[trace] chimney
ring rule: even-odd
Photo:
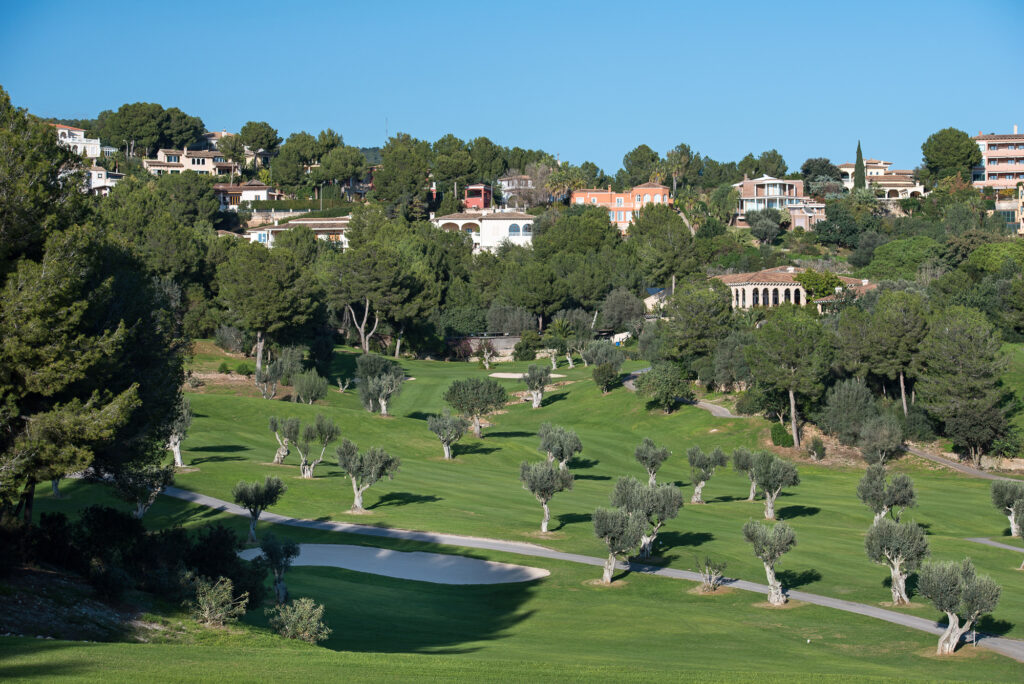
[[[1014,124],[1013,129],[1013,134],[1016,135],[1018,134],[1018,125],[1016,124]]]

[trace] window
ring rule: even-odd
[[[625,200],[621,197],[617,197],[619,198],[616,198],[616,206],[618,207],[622,207]]]
[[[617,214],[617,221],[621,222],[621,221],[625,220],[623,218],[623,211],[618,211]]]
[[[576,199],[576,203],[579,204],[584,204],[584,199],[583,197],[579,197]]]
[[[999,149],[998,145],[994,144],[989,144],[988,147],[989,150],[997,150]]]
[[[508,236],[520,236],[520,228],[518,224],[511,224],[508,228]]]
[[[229,205],[236,206],[240,204],[240,194],[229,194]]]
[[[596,204],[597,202],[597,198],[595,197],[596,198],[591,198],[591,202],[592,204]]]
[[[205,159],[201,158],[192,158],[190,163],[194,166],[201,165],[205,165]]]
[[[222,157],[214,157],[213,160],[216,163],[224,163],[225,161],[226,160]]]
[[[659,194],[655,194],[653,200],[655,204],[659,204],[661,201],[661,195]]]
[[[532,224],[524,224],[522,227],[522,233],[524,236],[527,235],[532,235]]]
[[[179,162],[179,155],[167,155],[167,161],[170,162]]]
[[[631,221],[632,219],[632,211],[626,211],[625,214],[626,221]]]
[[[262,243],[266,243],[267,239],[267,236],[265,232],[262,232],[258,233],[258,242]]]
[[[650,202],[651,198],[650,194],[645,194],[643,200],[645,204],[649,202]]]

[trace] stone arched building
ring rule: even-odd
[[[806,270],[800,267],[784,266],[751,273],[744,273],[713,276],[730,287],[731,300],[733,309],[748,309],[758,307],[774,307],[786,304],[805,306],[808,302],[808,295],[805,289],[794,277]],[[846,276],[838,276],[846,288],[853,291],[858,296],[869,290],[877,288],[877,284],[871,283],[866,279],[859,279]],[[835,295],[813,300],[819,312]]]

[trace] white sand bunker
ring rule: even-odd
[[[325,544],[300,544],[300,553],[292,563],[296,566],[318,566],[333,567],[402,579],[457,585],[476,584],[494,584],[530,581],[548,576],[550,572],[545,569],[487,561],[455,555],[423,552],[403,552],[364,546]],[[250,548],[239,553],[242,558],[250,560],[260,555],[260,548]]]
[[[521,379],[524,373],[495,372],[489,374],[489,377],[504,379]],[[551,373],[550,378],[562,378],[567,377],[562,374]]]

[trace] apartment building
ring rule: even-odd
[[[1018,183],[1024,182],[1024,135],[1018,133],[1018,125],[1013,125],[1013,134],[984,134],[980,131],[973,139],[977,142],[982,154],[982,164],[972,170],[972,181],[976,188],[990,187],[997,190],[1015,188]]]
[[[607,189],[584,189],[572,191],[571,203],[577,205],[599,206],[608,210],[609,220],[618,227],[622,233],[626,233],[636,211],[649,204],[671,204],[668,187],[657,183],[650,182],[638,185],[625,192],[619,193],[612,191],[611,186]]]
[[[159,149],[156,159],[144,159],[143,164],[145,169],[155,175],[161,175],[166,173],[175,174],[183,171],[190,170],[202,175],[226,175],[239,172],[238,165],[225,159],[221,153],[216,151],[196,150]]]

